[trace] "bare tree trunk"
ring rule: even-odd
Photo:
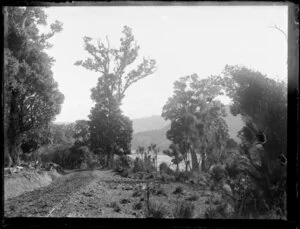
[[[197,158],[196,152],[194,150],[190,150],[191,154],[192,164],[192,171],[199,171],[199,164]]]
[[[112,169],[114,164],[114,155],[113,150],[110,146],[108,153],[107,162],[107,167],[110,169]]]
[[[201,170],[202,172],[206,171],[205,155],[205,153],[203,152],[201,152]]]

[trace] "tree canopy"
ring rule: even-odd
[[[46,54],[45,49],[51,46],[47,40],[62,29],[62,24],[58,21],[50,25],[50,32],[46,34],[40,34],[38,27],[40,25],[47,25],[46,21],[47,17],[43,10],[37,7],[5,7],[5,18],[7,19],[5,23],[5,40],[4,65],[5,73],[4,77],[5,103],[5,114],[4,118],[5,122],[6,150],[7,154],[12,160],[12,164],[18,164],[18,158],[21,143],[26,139],[31,141],[35,139],[29,139],[29,131],[33,137],[35,132],[47,127],[50,122],[60,111],[64,98],[63,94],[58,89],[58,84],[54,81],[51,69],[54,60]]]
[[[128,154],[130,151],[130,144],[132,136],[132,123],[127,117],[123,115],[120,106],[125,95],[126,90],[134,83],[143,78],[155,72],[155,60],[143,58],[143,61],[135,69],[127,70],[135,61],[138,56],[139,47],[134,38],[131,28],[125,25],[122,33],[125,35],[120,40],[122,45],[117,49],[111,47],[108,37],[106,37],[106,46],[101,40],[97,40],[97,45],[92,44],[92,38],[88,37],[84,37],[84,47],[91,57],[83,61],[81,60],[76,62],[75,65],[81,66],[89,70],[100,73],[96,87],[92,89],[91,98],[97,104],[92,108],[90,116],[91,147],[98,152],[103,154],[107,154],[107,167],[113,167],[113,154]]]
[[[174,93],[173,97],[169,98],[163,109],[162,117],[171,121],[171,128],[167,133],[167,138],[179,147],[179,151],[183,154],[183,158],[187,162],[188,153],[191,155],[193,170],[199,170],[199,159],[197,158],[197,154],[201,154],[201,169],[204,170],[206,169],[205,161],[207,156],[206,154],[209,147],[212,151],[218,148],[221,152],[225,142],[228,137],[228,131],[226,122],[222,118],[225,114],[225,110],[223,105],[218,101],[214,99],[218,96],[222,94],[221,87],[218,83],[220,78],[214,76],[200,80],[196,74],[182,78],[174,83]]]

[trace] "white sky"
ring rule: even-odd
[[[124,25],[131,27],[134,35],[140,47],[140,57],[149,56],[157,61],[157,69],[156,73],[145,78],[131,86],[127,91],[122,107],[124,114],[132,118],[136,118],[154,115],[160,115],[164,104],[173,93],[173,83],[181,77],[194,73],[204,78],[213,74],[220,74],[226,64],[234,65],[241,64],[259,71],[273,78],[278,78],[287,81],[287,40],[280,32],[268,27],[275,24],[287,33],[287,6],[147,6],[117,7],[50,7],[45,9],[49,24],[56,20],[63,22],[63,31],[52,38],[53,48],[48,50],[49,55],[56,59],[53,69],[55,79],[59,84],[60,91],[66,96],[61,113],[56,117],[56,122],[70,122],[80,119],[86,119],[93,104],[90,98],[90,89],[96,85],[99,74],[74,65],[75,61],[84,59],[89,56],[83,47],[83,37],[87,36],[105,41],[105,35],[109,37],[111,46],[118,47]]]

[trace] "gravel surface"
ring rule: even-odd
[[[144,207],[145,200],[143,192],[137,192],[145,184],[145,180],[139,180],[121,177],[114,174],[112,171],[89,170],[83,171],[72,172],[59,178],[50,185],[6,200],[4,208],[5,210],[5,217],[67,217],[110,218],[114,217],[119,218],[139,218],[144,217]],[[162,195],[152,195],[151,199],[164,204],[167,208],[169,212],[165,217],[172,217],[172,212],[178,200],[178,196],[172,193],[179,184],[174,183],[160,185],[166,192]],[[196,217],[203,217],[205,207],[205,203],[208,197],[203,196],[195,202],[197,214]],[[192,192],[189,187],[183,185],[184,191],[182,198],[187,198]]]

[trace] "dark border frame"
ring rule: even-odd
[[[291,2],[256,2],[250,1],[244,2],[232,1],[222,2],[218,1],[214,2],[208,2],[192,1],[186,2],[172,1],[168,2],[160,1],[111,1],[97,2],[81,1],[73,2],[63,1],[59,2],[43,1],[5,1],[0,3],[3,6],[98,6],[170,6],[185,5],[192,6],[207,5],[218,6],[237,5],[248,6],[255,5],[270,6],[275,5],[288,5],[288,146],[287,153],[288,163],[287,170],[288,174],[287,179],[287,212],[288,210],[287,220],[229,220],[207,219],[193,219],[189,220],[175,219],[113,219],[65,218],[4,218],[4,200],[3,196],[4,174],[4,153],[1,154],[1,179],[2,190],[1,201],[2,205],[1,218],[1,226],[6,228],[35,227],[91,227],[95,228],[104,227],[114,227],[147,228],[238,228],[257,228],[261,227],[265,228],[269,227],[274,228],[296,228],[296,213],[299,208],[299,201],[297,193],[298,187],[299,173],[298,169],[299,157],[298,153],[299,147],[298,143],[299,133],[298,129],[299,125],[299,28],[299,5]],[[3,105],[3,90],[1,91],[2,113],[1,118],[2,122],[1,131],[3,136],[4,132],[3,119],[4,112]],[[2,90],[3,88],[3,78],[4,72],[3,68],[4,56],[4,51],[1,56],[2,72]],[[2,150],[4,149],[3,138],[2,136],[1,141]],[[2,22],[2,34],[4,37],[4,25]],[[2,21],[4,21],[3,8],[2,6]],[[4,43],[0,43],[4,49]]]

